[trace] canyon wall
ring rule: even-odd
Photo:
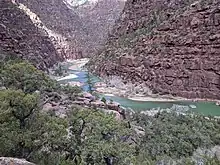
[[[130,81],[136,84],[143,84],[151,89],[153,93],[164,94],[171,94],[174,96],[179,96],[189,98],[199,98],[220,99],[220,17],[220,2],[217,0],[168,0],[128,0],[123,11],[120,18],[116,23],[109,37],[108,42],[102,52],[92,58],[88,66],[90,70],[102,76],[118,75],[126,81]]]
[[[41,69],[46,70],[46,68],[53,66],[56,62],[64,59],[60,56],[59,56],[55,48],[47,34],[36,27],[29,17],[29,16],[15,5],[13,1],[5,0],[0,0],[0,8],[1,6],[0,13],[0,52],[4,52],[15,55],[28,60],[32,62],[36,66]]]
[[[65,58],[82,58],[82,56],[86,54],[86,50],[82,45],[86,40],[86,29],[77,13],[73,10],[68,8],[65,3],[61,0],[37,0],[39,1],[33,0],[16,0],[19,5],[22,6],[23,10],[27,12],[28,10],[30,11],[28,15],[33,18],[33,21],[38,20],[38,24],[40,24],[41,28],[45,30],[54,44],[59,54]]]
[[[104,44],[108,36],[108,32],[112,30],[113,25],[115,24],[115,20],[119,19],[120,14],[123,9],[125,2],[124,0],[98,0],[94,1],[88,1],[83,4],[84,5],[80,5],[74,10],[77,11],[81,19],[85,24],[88,30],[88,35],[86,43],[87,46],[88,44],[89,55],[92,56],[97,53],[97,52]]]
[[[91,56],[97,52],[106,40],[108,32],[112,27],[115,21],[118,17],[123,8],[124,4],[124,0],[99,0],[95,2],[86,1],[82,4],[78,6],[74,6],[76,1],[58,0],[12,0],[0,0],[1,4],[1,16],[0,20],[1,24],[1,50],[6,51],[13,52],[28,59],[42,68],[50,67],[57,62],[64,59],[76,59]],[[20,39],[16,39],[17,35],[19,35]],[[21,32],[24,36],[20,35]],[[10,49],[8,45],[10,45]]]
[[[32,0],[16,0],[20,3],[24,5],[37,15],[44,25],[46,27],[52,31],[56,34],[53,38],[56,42],[60,43],[58,47],[60,51],[61,49],[65,54],[65,58],[79,58],[91,56],[100,48],[105,41],[107,37],[108,32],[114,24],[115,20],[119,17],[119,15],[123,8],[124,4],[124,0],[98,0],[94,2],[92,1],[86,1],[82,4],[76,6],[76,1],[58,0],[38,0],[40,1]]]

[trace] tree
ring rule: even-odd
[[[0,71],[0,75],[2,84],[8,89],[20,89],[26,93],[31,93],[36,91],[37,90],[45,90],[50,89],[56,86],[56,83],[52,80],[45,74],[41,71],[37,70],[34,66],[29,63],[24,61],[20,62],[17,63],[13,61],[10,61],[6,63]]]
[[[219,120],[210,117],[208,121],[205,117],[198,114],[184,114],[186,115],[175,113],[161,112],[154,116],[149,116],[142,114],[135,114],[133,120],[136,123],[132,123],[143,127],[145,130],[145,135],[141,139],[140,145],[138,145],[138,155],[144,153],[149,156],[152,160],[156,161],[163,160],[164,157],[168,157],[174,160],[177,160],[181,158],[188,158],[193,155],[194,151],[199,148],[210,148],[214,145],[219,145],[219,139],[220,125]]]
[[[106,100],[107,101],[105,97],[102,97],[101,101],[105,104],[106,104]]]
[[[45,155],[57,155],[54,153],[58,152],[56,149],[61,143],[67,134],[66,130],[67,126],[64,120],[40,113],[38,107],[39,96],[36,94],[26,94],[19,90],[18,91],[12,90],[4,90],[0,92],[0,103],[1,101],[0,110],[0,155],[5,156],[24,158],[36,162],[40,161],[38,158],[40,154],[44,153],[44,160],[50,161],[49,156],[45,157]]]
[[[121,165],[130,163],[135,150],[134,149],[134,144],[129,144],[128,142],[130,137],[132,133],[127,127],[126,123],[117,121],[113,115],[107,115],[97,110],[77,108],[75,108],[70,115],[69,120],[70,128],[70,132],[71,136],[69,140],[69,147],[66,148],[70,149],[69,151],[69,158],[73,160],[76,165],[81,164],[98,164],[102,165],[104,164],[108,165],[115,164],[119,164]]]

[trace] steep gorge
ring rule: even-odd
[[[189,98],[199,98],[220,99],[220,45],[220,36],[219,32],[220,28],[220,2],[217,0],[190,0],[186,1],[182,0],[177,1],[175,0],[168,1],[162,0],[146,1],[140,0],[136,1],[132,0],[128,0],[121,16],[114,27],[112,32],[109,36],[108,42],[103,51],[92,59],[89,65],[90,70],[95,72],[99,75],[104,76],[116,75],[135,84],[143,84],[154,92],[152,93],[167,94]]]
[[[88,1],[86,2],[82,5],[78,6],[76,10],[81,18],[81,19],[85,24],[89,32],[88,35],[86,45],[88,45],[88,53],[90,57],[91,57],[99,51],[103,46],[108,36],[108,32],[111,31],[113,26],[115,22],[119,17],[121,12],[123,9],[125,1],[123,0],[95,0],[94,2],[92,1]]]
[[[0,36],[1,50],[19,56],[32,62],[36,66],[41,69],[45,69],[52,66],[56,63],[65,59],[76,59],[91,56],[96,53],[106,40],[108,32],[111,28],[122,9],[124,5],[124,0],[113,0],[115,1],[107,0],[108,1],[101,0],[94,2],[89,1],[79,6],[73,6],[76,1],[56,0],[42,0],[38,1],[34,0],[1,0],[1,13],[0,22],[1,27]]]
[[[57,49],[59,54],[65,58],[81,58],[83,53],[84,55],[83,48],[81,44],[86,41],[84,40],[86,35],[85,29],[83,29],[84,26],[78,15],[72,10],[67,7],[63,1],[57,0],[48,1],[46,0],[37,1],[33,0],[18,0],[17,2],[22,6],[25,11],[24,7],[30,11],[35,15],[34,18],[36,20],[40,20],[40,23],[38,23],[48,34]]]

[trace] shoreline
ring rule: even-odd
[[[73,74],[69,74],[68,76],[62,77],[56,80],[59,82],[59,81],[63,81],[71,79],[74,79],[78,77],[77,75]]]
[[[133,101],[146,102],[185,102],[212,102],[216,104],[216,105],[219,104],[220,106],[220,100],[211,99],[207,99],[193,98],[192,99],[180,97],[176,97],[169,95],[144,95],[126,94],[129,93],[124,90],[120,89],[116,87],[105,87],[106,83],[104,86],[100,86],[96,87],[95,85],[95,92],[108,96],[113,96],[126,98]],[[103,81],[102,84],[104,84]]]
[[[97,93],[104,94],[102,95],[110,96],[115,97],[113,96],[126,98],[133,101],[146,102],[179,102],[183,101],[194,102],[212,102],[216,104],[217,105],[219,104],[220,106],[220,100],[210,99],[206,99],[194,98],[190,99],[181,97],[176,97],[169,95],[154,95],[148,94],[150,95],[144,95],[132,94],[132,92],[127,90],[130,88],[125,85],[124,84],[124,89],[123,89],[115,87],[109,87],[103,78],[100,79],[104,81],[102,81],[97,84],[94,85],[95,91]],[[74,70],[79,70],[90,60],[87,58],[82,58],[84,59],[72,60],[68,60],[66,61],[72,63],[70,67],[67,69]]]
[[[153,97],[149,96],[132,96],[127,98],[130,100],[131,100],[143,102],[148,102],[146,101],[153,102],[176,102],[180,101],[181,102],[185,101],[190,102],[211,102],[215,103],[220,102],[220,100],[204,99],[194,98],[196,99],[189,99],[180,97],[176,97],[164,98],[163,96],[159,96],[156,98],[152,96]]]

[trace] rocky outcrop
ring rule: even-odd
[[[0,165],[36,165],[34,164],[29,162],[23,159],[12,158],[6,157],[0,157]]]
[[[103,52],[92,59],[89,64],[89,68],[93,71],[102,76],[116,75],[130,81],[134,84],[144,84],[154,92],[152,93],[167,94],[189,98],[199,98],[220,99],[220,44],[220,36],[219,32],[220,26],[220,2],[215,0],[193,0],[189,1],[179,0],[180,1],[173,0],[169,1],[161,0],[147,1],[139,0],[141,1],[128,0],[124,10],[114,29],[109,37],[109,40]]]
[[[6,52],[15,55],[19,56],[32,62],[36,66],[40,69],[46,70],[46,68],[53,66],[57,61],[61,61],[63,58],[59,56],[57,52],[47,34],[46,34],[38,29],[27,15],[13,3],[11,3],[15,1],[4,0],[0,0],[0,7],[1,5],[0,14],[0,51]]]
[[[45,93],[43,98],[42,99],[42,112],[44,112],[55,115],[56,116],[64,119],[71,110],[73,106],[77,105],[83,107],[96,109],[100,109],[104,112],[108,114],[112,114],[111,113],[115,115],[116,119],[125,119],[125,109],[121,108],[119,103],[107,100],[108,101],[104,102],[89,93],[85,92],[80,94],[68,95],[62,92],[60,93],[53,92],[49,93]]]

